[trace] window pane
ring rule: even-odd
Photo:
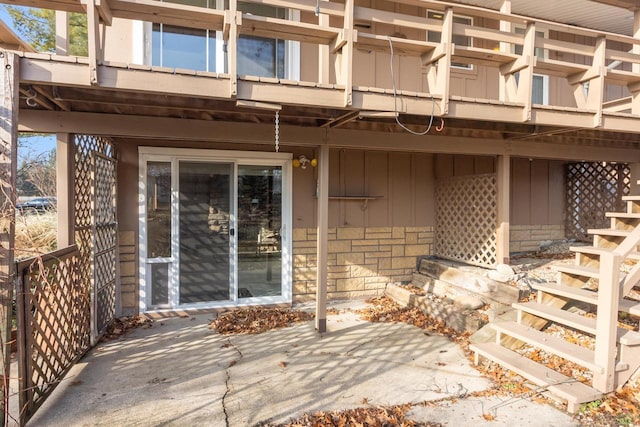
[[[275,39],[271,39],[251,36],[241,36],[238,40],[238,73],[242,75],[249,75],[265,77],[276,77],[276,64],[277,42]]]
[[[535,104],[544,104],[544,76],[535,75],[534,77],[533,75],[532,102]]]
[[[282,216],[282,174],[281,167],[259,166],[238,166],[238,298],[273,296],[282,295],[282,279],[281,232]]]
[[[206,30],[193,29],[164,25],[161,27],[160,42],[162,53],[161,58],[153,57],[153,65],[157,65],[174,68],[183,68],[197,70],[206,70],[206,55],[207,47]]]
[[[147,165],[147,233],[147,258],[171,257],[171,163],[167,162],[149,162]]]
[[[153,263],[155,264],[150,264],[151,280],[151,305],[156,306],[169,304],[168,285],[168,264],[161,263],[159,264]]]
[[[231,177],[233,173],[233,164],[219,163],[179,162],[179,223],[180,255],[180,304],[226,300],[230,300],[230,219]]]

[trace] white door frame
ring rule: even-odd
[[[158,147],[139,147],[138,215],[139,223],[138,241],[139,249],[139,308],[141,313],[150,311],[159,312],[180,309],[211,308],[241,305],[254,305],[288,303],[292,300],[292,153],[282,153],[172,148]],[[237,185],[238,165],[278,166],[282,167],[282,228],[281,232],[282,256],[282,292],[281,296],[248,298],[240,301],[237,297],[237,256],[236,252],[237,232],[231,238],[230,254],[231,260],[230,282],[231,290],[230,300],[187,304],[180,305],[178,292],[179,286],[179,222],[177,217],[178,207],[178,166],[180,161],[232,163],[232,187],[230,217],[230,227],[237,231]],[[148,161],[167,162],[171,163],[171,207],[172,211],[171,240],[172,253],[170,258],[155,259],[150,262],[147,258],[146,235],[146,185],[147,165]],[[169,304],[155,307],[151,306],[148,278],[148,266],[154,262],[168,263],[169,283]]]

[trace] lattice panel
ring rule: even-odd
[[[625,208],[621,197],[630,193],[631,173],[628,164],[616,163],[571,163],[566,165],[567,211],[566,215],[566,228],[567,236],[585,241],[591,241],[592,237],[586,231],[592,228],[608,228],[610,224],[605,216],[607,212],[621,211]]]
[[[436,254],[441,257],[481,266],[491,267],[497,264],[497,243],[496,236],[497,214],[497,188],[495,174],[485,174],[441,179],[436,182]]]
[[[112,142],[106,138],[84,135],[76,135],[75,142],[76,152],[75,156],[76,166],[75,174],[76,208],[76,237],[81,253],[81,269],[84,277],[91,277],[92,321],[93,341],[101,333],[115,316],[117,311],[117,269],[118,259],[117,246],[116,163],[114,157],[114,148]]]
[[[35,258],[21,262],[18,266],[18,287],[17,298],[19,330],[22,335],[19,340],[20,392],[21,421],[26,422],[53,390],[68,370],[90,348],[90,305],[89,286],[79,271],[80,257],[77,247],[73,246],[44,256],[40,259]]]
[[[93,248],[94,254],[93,263],[95,326],[94,332],[96,336],[102,333],[116,314],[117,258],[116,167],[115,160],[99,154],[95,153],[93,159],[94,166],[93,177],[94,184],[93,195],[94,216],[93,221]]]

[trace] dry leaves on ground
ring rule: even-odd
[[[294,323],[308,321],[314,319],[314,314],[300,310],[279,308],[255,307],[250,307],[222,313],[214,320],[209,324],[209,328],[215,330],[219,333],[224,335],[239,334],[259,334],[274,329],[286,327],[290,326]]]
[[[362,408],[340,411],[325,412],[323,411],[312,414],[306,414],[299,418],[283,424],[288,427],[383,427],[389,426],[408,427],[420,426],[433,427],[439,427],[441,424],[429,423],[417,423],[406,418],[406,413],[411,409],[411,405],[406,404],[389,407],[380,407]]]
[[[107,341],[116,339],[129,332],[134,329],[141,327],[146,329],[151,327],[152,321],[148,318],[142,315],[137,315],[135,316],[129,316],[117,318],[108,326],[107,330],[103,336],[101,341]]]
[[[418,308],[414,307],[412,308],[402,307],[389,297],[384,296],[372,298],[366,301],[371,306],[355,311],[364,319],[371,322],[401,322],[418,327],[426,331],[435,333],[446,336],[455,342],[461,344],[466,351],[468,344],[469,333],[460,333],[449,327],[445,323],[425,314]]]

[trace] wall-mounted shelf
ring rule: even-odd
[[[328,196],[329,200],[354,200],[363,201],[363,204],[361,208],[363,210],[367,209],[368,201],[370,200],[374,200],[384,197],[382,196],[371,196],[359,195],[357,196]]]

